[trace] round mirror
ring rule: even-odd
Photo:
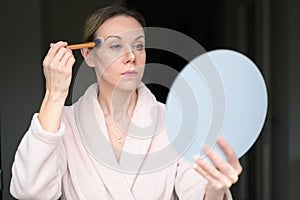
[[[211,149],[217,151],[224,159],[224,154],[215,142],[220,135],[227,141],[236,153],[239,158],[247,152],[255,142],[261,131],[266,117],[267,109],[267,91],[265,82],[261,73],[257,67],[249,58],[242,54],[232,50],[221,49],[212,51],[202,54],[189,62],[176,78],[171,87],[168,95],[166,104],[167,114],[167,131],[173,146],[177,152],[179,154],[192,164],[195,155],[199,155],[206,160],[206,154],[200,150],[204,145],[208,145]]]

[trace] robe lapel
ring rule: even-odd
[[[129,126],[128,132],[119,163],[117,162],[107,133],[104,116],[100,106],[97,100],[97,84],[94,84],[88,88],[84,96],[80,98],[75,109],[75,117],[78,130],[84,145],[89,153],[95,160],[94,164],[95,168],[110,192],[114,199],[134,199],[131,190],[137,175],[142,166],[146,156],[149,151],[153,137],[159,131],[161,131],[161,127],[159,120],[159,113],[162,112],[153,94],[148,90],[144,84],[141,84],[138,89],[138,100],[133,114],[132,121]]]
[[[125,173],[125,174],[129,187],[132,188],[136,177],[138,173],[139,173],[146,156],[149,152],[149,151],[153,137],[156,134],[158,121],[157,121],[159,113],[161,112],[156,100],[152,93],[148,90],[144,84],[141,84],[138,89],[138,100],[132,117],[132,121],[129,127],[126,139],[120,159],[119,163],[120,167]]]
[[[105,184],[106,187],[110,192],[114,200],[124,200],[122,199],[134,200],[134,197],[128,184],[123,172],[122,172],[117,169],[113,169],[109,166],[101,165],[99,165],[99,163],[95,161],[94,165],[97,172]]]
[[[134,199],[132,194],[130,190],[126,179],[122,173],[120,173],[120,168],[117,162],[110,143],[108,137],[103,114],[97,101],[97,85],[95,84],[90,86],[83,97],[79,100],[77,104],[74,108],[76,124],[84,146],[93,158],[93,163],[97,172],[105,184],[107,188],[110,192],[114,199]]]

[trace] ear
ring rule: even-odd
[[[93,56],[90,54],[91,50],[92,49],[87,48],[83,48],[82,50],[81,48],[81,53],[85,61],[89,67],[95,67],[95,64]]]

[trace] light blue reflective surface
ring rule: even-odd
[[[167,100],[167,131],[173,145],[177,152],[190,162],[193,163],[193,158],[197,154],[204,158],[205,154],[201,150],[204,144],[208,145],[224,157],[223,153],[216,144],[216,140],[220,135],[228,142],[236,153],[238,157],[242,157],[251,147],[257,139],[262,129],[266,117],[268,100],[265,82],[261,73],[253,61],[244,55],[238,52],[224,49],[219,49],[203,54],[197,57],[188,64],[179,74],[171,87]]]

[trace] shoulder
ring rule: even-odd
[[[67,129],[68,128],[75,126],[76,122],[75,121],[74,106],[75,107],[77,103],[75,103],[75,104],[67,106],[64,106],[64,108],[62,114],[62,118],[61,116],[62,123],[64,123]]]
[[[98,87],[97,83],[94,83],[90,85],[80,97],[76,98],[77,100],[70,105],[65,105],[63,110],[62,117],[63,120],[69,119],[73,119],[76,111],[79,107],[85,104],[90,104],[94,102],[96,100],[97,102],[97,97]]]
[[[157,101],[159,107],[160,107],[165,110],[166,108],[166,104],[165,104],[161,102]]]
[[[74,114],[74,106],[76,106],[76,103],[71,105],[66,106],[65,105],[62,113],[62,117],[65,118],[66,117]]]

